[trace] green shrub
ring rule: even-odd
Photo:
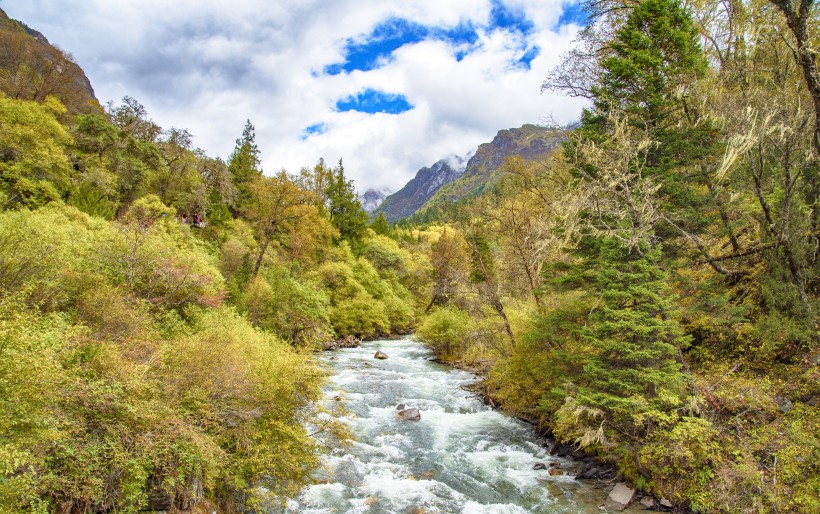
[[[439,355],[445,358],[455,355],[459,348],[464,345],[469,334],[468,329],[470,317],[467,312],[455,307],[439,307],[427,316],[416,331],[416,337],[429,346]]]

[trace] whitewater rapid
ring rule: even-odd
[[[322,359],[334,372],[325,390],[327,409],[345,409],[342,419],[356,439],[351,445],[334,449],[324,458],[323,467],[317,472],[316,483],[288,502],[287,512],[317,513],[598,513],[606,493],[573,479],[577,464],[570,460],[549,456],[531,426],[492,409],[463,387],[479,379],[474,375],[432,362],[432,353],[418,342],[408,339],[366,342],[361,347],[324,353]],[[421,411],[421,421],[401,420],[395,408],[400,402]],[[551,476],[546,469],[533,469],[536,463],[559,463],[560,476]],[[373,356],[378,349],[387,354],[387,360],[377,360]]]

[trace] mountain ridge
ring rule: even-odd
[[[429,200],[441,187],[456,180],[464,173],[466,166],[459,166],[464,160],[454,156],[448,158],[441,159],[430,166],[419,169],[414,178],[409,181],[403,188],[389,196],[373,211],[373,215],[384,214],[387,219],[391,223],[410,216]]]
[[[519,156],[526,160],[531,161],[548,155],[565,139],[562,133],[554,129],[531,124],[525,124],[520,127],[500,130],[490,142],[481,144],[466,162],[458,169],[451,165],[453,158],[442,159],[429,167],[421,168],[413,179],[397,192],[387,197],[381,205],[373,211],[372,215],[384,214],[388,221],[392,223],[429,210],[479,194],[499,178],[504,161],[510,156]]]

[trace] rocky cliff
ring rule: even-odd
[[[443,186],[452,182],[457,179],[464,173],[463,160],[454,157],[440,160],[431,166],[422,168],[418,171],[415,177],[399,191],[387,197],[381,205],[375,210],[374,214],[382,212],[391,223],[410,216],[423,205]]]

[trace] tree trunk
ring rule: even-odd
[[[270,238],[266,237],[260,248],[259,254],[256,260],[253,272],[251,277],[256,277],[258,273],[260,268],[267,248],[270,242]]]

